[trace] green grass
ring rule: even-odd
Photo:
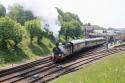
[[[94,64],[90,65],[75,72],[67,74],[63,76],[59,77],[59,78],[52,81],[49,83],[125,83],[125,52],[122,52],[115,54],[111,56],[109,56],[105,58],[100,61],[99,61]]]
[[[54,45],[48,38],[44,38],[40,41],[42,42],[38,44],[36,41],[36,40],[35,38],[32,45],[31,45],[28,40],[30,39],[26,39],[21,42],[21,44],[17,45],[19,46],[9,50],[5,49],[0,49],[0,67],[12,64],[17,64],[22,62],[26,62],[24,61],[35,58],[40,58],[38,57],[43,56],[50,53],[51,52],[53,47],[54,47]]]

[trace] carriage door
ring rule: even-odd
[[[70,43],[70,54],[74,53],[73,52],[73,45],[74,44]]]

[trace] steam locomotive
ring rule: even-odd
[[[66,57],[78,52],[82,50],[83,49],[89,48],[92,47],[101,45],[105,43],[105,39],[101,37],[97,38],[91,38],[85,39],[73,40],[69,42],[58,43],[60,44],[58,45],[57,46],[53,48],[53,52],[51,56],[51,60],[55,62],[61,61],[65,59]]]

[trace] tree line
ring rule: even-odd
[[[30,43],[32,44],[34,38],[37,38],[37,43],[40,43],[43,37],[46,37],[50,39],[55,42],[56,40],[53,34],[54,33],[48,30],[50,29],[45,28],[43,31],[43,28],[41,24],[41,22],[39,18],[34,16],[34,14],[29,10],[25,10],[23,7],[23,6],[16,4],[10,7],[9,11],[10,12],[6,13],[6,8],[2,5],[0,3],[0,48],[6,48],[18,46],[18,45],[22,40],[23,42],[23,38],[25,38],[29,37],[30,39]],[[75,39],[82,38],[83,36],[83,31],[82,27],[83,25],[78,16],[78,15],[68,12],[63,12],[61,9],[57,8],[56,7],[58,14],[58,19],[59,23],[58,23],[61,28],[59,32],[59,41],[63,41],[61,39],[62,36],[64,40],[67,41],[71,39]]]
[[[21,6],[17,4],[13,5],[10,9],[8,13],[6,13],[6,8],[2,5],[0,3],[0,48],[6,48],[13,47],[17,47],[23,40],[24,39],[28,37],[30,38],[31,45],[32,43],[34,38],[37,38],[37,43],[41,43],[40,42],[44,36],[49,38],[53,40],[54,40],[55,37],[54,37],[52,32],[46,29],[44,31],[43,28],[41,24],[41,22],[39,18],[34,16],[32,12],[33,11],[27,10],[26,10]]]

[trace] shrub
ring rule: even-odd
[[[16,45],[19,44],[22,40],[23,29],[20,24],[19,24],[7,17],[4,17],[0,18],[0,46],[3,48],[7,48],[7,44],[9,44],[10,39],[12,43],[13,40],[14,43],[12,45],[14,44],[14,46],[18,46]]]

